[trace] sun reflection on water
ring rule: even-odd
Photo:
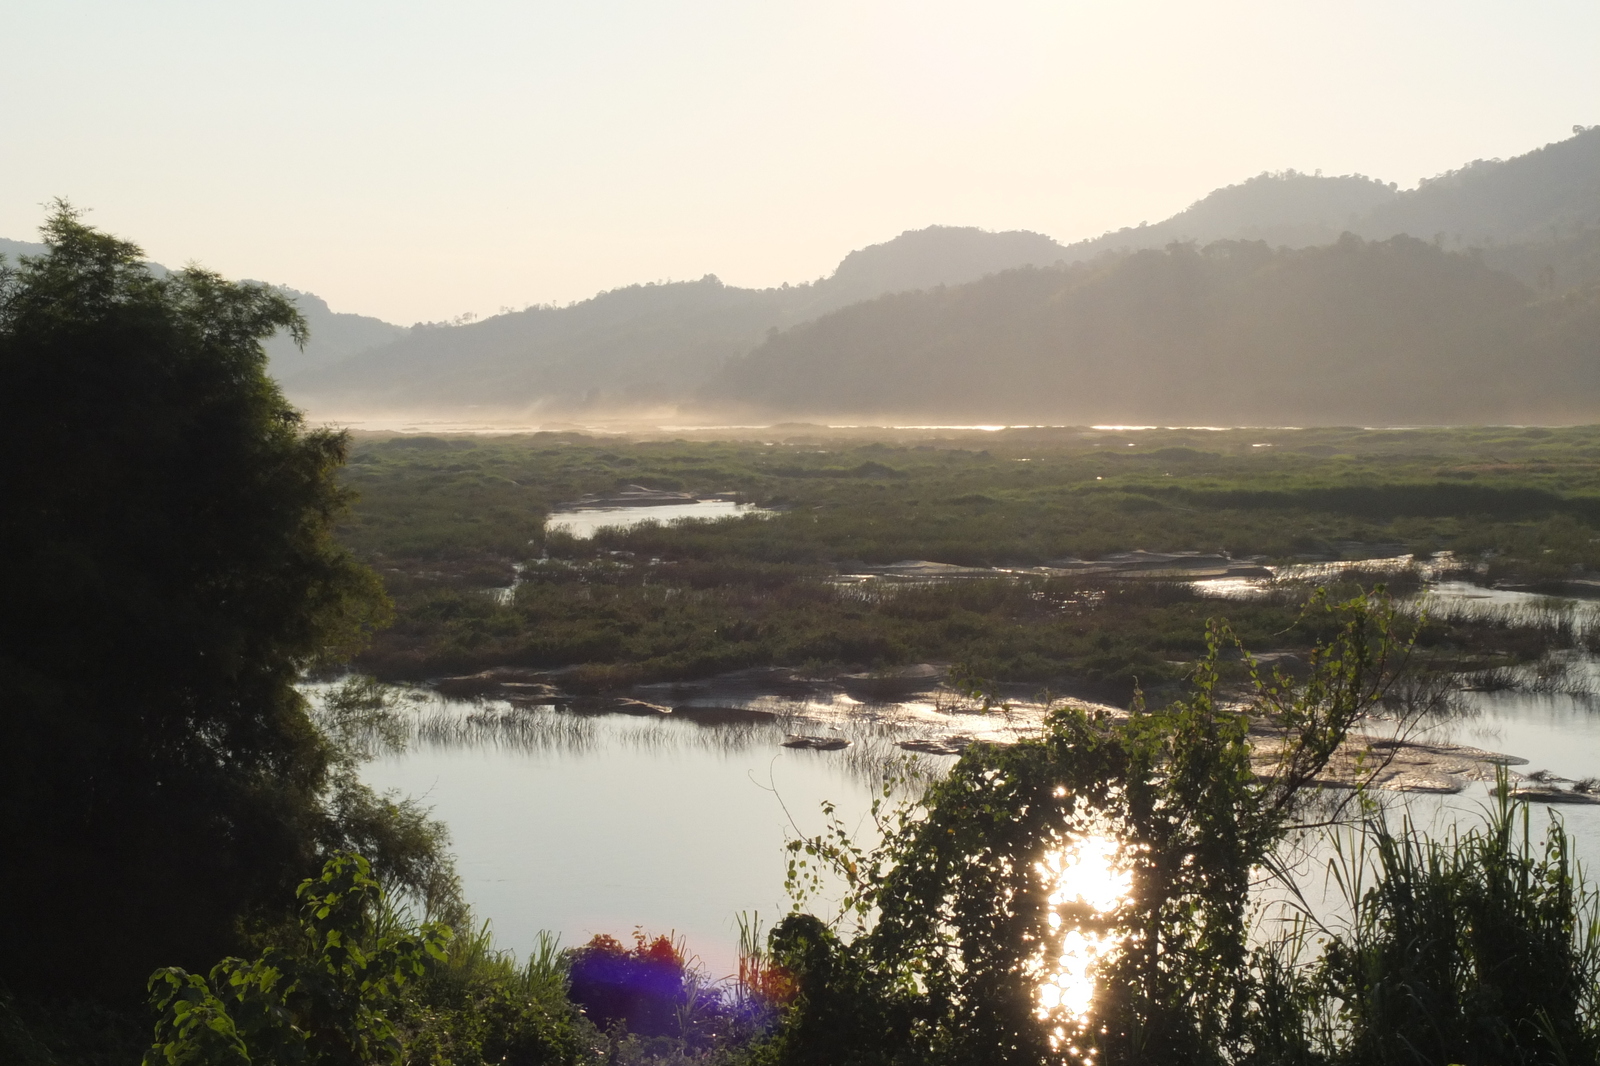
[[[1120,950],[1121,938],[1114,927],[1116,914],[1130,899],[1133,875],[1116,840],[1106,836],[1085,836],[1048,855],[1034,866],[1047,891],[1049,935],[1044,946],[1037,989],[1037,1016],[1051,1026],[1051,1046],[1078,1055],[1079,1048],[1065,1046],[1081,1033],[1089,1017],[1100,970]]]

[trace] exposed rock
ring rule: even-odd
[[[792,669],[784,667],[754,667],[699,680],[652,683],[637,685],[630,690],[634,696],[650,702],[669,702],[685,704],[692,700],[701,701],[725,700],[733,703],[769,696],[802,698],[816,692],[817,682],[800,676]]]
[[[757,709],[729,706],[703,706],[686,705],[675,707],[672,712],[673,718],[681,718],[703,725],[751,724],[773,722],[777,716],[771,712]]]
[[[1462,791],[1470,781],[1493,781],[1500,766],[1526,764],[1524,759],[1467,746],[1413,742],[1353,733],[1332,757],[1314,783],[1329,788],[1352,788],[1359,784],[1392,791],[1452,794]],[[1281,735],[1253,733],[1251,763],[1255,772],[1263,777],[1276,775],[1284,741]]]
[[[1510,789],[1510,797],[1530,802],[1568,804],[1600,804],[1600,796],[1590,793],[1563,789],[1558,787],[1541,786]]]
[[[888,702],[930,690],[938,685],[944,676],[944,670],[931,664],[924,663],[897,670],[843,675],[838,678],[838,683],[852,697],[872,702]]]
[[[560,694],[560,690],[548,683],[549,675],[544,671],[513,667],[497,667],[474,674],[440,678],[433,682],[433,687],[443,695],[458,698],[490,697],[495,698],[520,698],[544,702]]]
[[[1000,573],[989,567],[970,567],[924,560],[903,560],[895,563],[879,566],[864,566],[859,569],[861,573],[904,580],[947,580],[961,578],[992,578]]]
[[[1045,566],[1055,569],[1100,573],[1134,572],[1156,570],[1196,570],[1225,569],[1233,564],[1231,558],[1224,554],[1195,552],[1155,552],[1136,550],[1132,551],[1112,553],[1095,560],[1085,560],[1073,558],[1050,561]]]
[[[789,748],[822,751],[840,750],[848,746],[851,742],[846,738],[834,736],[792,735],[786,737],[783,746]]]
[[[573,698],[567,706],[572,712],[588,714],[620,714],[636,716],[663,716],[671,713],[669,708],[642,701],[624,698],[584,696]]]
[[[973,737],[961,735],[948,737],[913,739],[899,742],[897,746],[905,750],[925,754],[948,756],[960,756],[974,741]]]

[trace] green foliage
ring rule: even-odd
[[[794,915],[774,931],[774,954],[796,976],[799,992],[774,1051],[777,1061],[853,1063],[1225,1062],[1247,1052],[1254,987],[1246,915],[1251,877],[1296,818],[1312,782],[1354,723],[1387,696],[1407,653],[1386,600],[1367,598],[1317,610],[1326,635],[1303,686],[1255,672],[1249,713],[1217,699],[1218,665],[1224,646],[1236,643],[1224,627],[1214,628],[1190,697],[1154,712],[1138,708],[1124,721],[1071,708],[1054,713],[1043,738],[1002,749],[976,745],[928,795],[920,809],[905,810],[881,847],[866,853],[835,832],[795,843],[796,855],[833,866],[847,886],[842,912],[857,916],[857,934],[847,942],[814,916]],[[1059,1012],[1040,992],[1064,936],[1118,943],[1102,960],[1092,1007],[1082,1020]],[[1125,880],[1125,890],[1098,904],[1063,893],[1051,873],[1097,849]],[[1278,735],[1280,756],[1275,773],[1254,774],[1247,736],[1252,723]]]
[[[49,252],[0,275],[0,492],[0,555],[9,560],[0,665],[11,684],[0,763],[0,828],[9,856],[0,870],[0,978],[19,992],[124,995],[158,962],[211,960],[235,945],[242,915],[270,916],[340,834],[324,804],[333,752],[309,720],[295,684],[305,667],[347,657],[383,619],[387,607],[376,577],[333,540],[332,527],[350,498],[335,478],[348,444],[340,433],[307,428],[265,373],[260,340],[283,328],[303,340],[303,325],[288,300],[264,286],[231,283],[196,267],[158,278],[145,268],[138,247],[97,232],[62,204],[44,227]]]
[[[150,1038],[145,1011],[91,1001],[67,999],[17,999],[0,991],[0,1061],[10,1066],[125,1066],[136,1059]]]
[[[271,948],[256,960],[223,959],[205,979],[176,968],[159,969],[150,981],[151,1003],[161,1014],[153,1047],[144,1058],[145,1066],[218,1066],[237,1064],[329,1066],[402,1060],[402,1041],[391,1015],[403,988],[423,976],[425,959],[442,960],[451,934],[447,925],[427,924],[414,934],[379,928],[383,893],[364,859],[349,854],[330,859],[319,878],[303,882],[297,893],[302,905],[301,942],[294,950]]]
[[[1285,1033],[1297,1034],[1331,1063],[1372,1066],[1423,1061],[1471,1065],[1593,1062],[1600,1058],[1600,900],[1579,875],[1566,829],[1553,817],[1541,843],[1531,838],[1528,806],[1510,800],[1504,780],[1483,826],[1429,840],[1405,819],[1396,831],[1381,815],[1369,818],[1338,870],[1355,916],[1349,930],[1331,938],[1316,966],[1294,978],[1326,1005],[1322,1013],[1295,1010],[1277,1021]]]
[[[1556,582],[1600,566],[1600,532],[1593,523],[1600,492],[1600,435],[1593,429],[1115,431],[1039,430],[937,434],[884,430],[850,432],[792,427],[753,441],[596,440],[571,433],[488,439],[399,438],[359,442],[348,477],[364,494],[342,536],[383,573],[400,617],[359,662],[384,677],[426,677],[496,666],[588,666],[583,675],[599,686],[712,673],[754,665],[857,668],[929,660],[963,662],[991,680],[1088,684],[1125,698],[1135,677],[1152,687],[1174,679],[1203,651],[1202,621],[1217,612],[1257,648],[1290,625],[1295,605],[1204,602],[1175,584],[1151,588],[1014,575],[941,587],[835,584],[836,574],[910,558],[977,566],[1023,567],[1135,548],[1260,554],[1277,561],[1331,559],[1386,552],[1454,550],[1464,569],[1486,561],[1494,578]],[[766,516],[605,531],[588,541],[556,533],[541,538],[539,522],[558,502],[636,482],[704,492],[731,491],[777,512]],[[1427,644],[1483,647],[1464,625]],[[511,585],[520,560],[522,583],[508,603],[482,591]],[[1309,647],[1298,632],[1278,647]]]
[[[360,779],[360,765],[378,755],[403,751],[407,734],[387,692],[371,678],[355,674],[325,694],[314,709],[313,721],[325,738],[331,755],[323,802],[330,821],[324,832],[324,848],[367,856],[380,881],[420,904],[428,916],[457,926],[467,920],[467,911],[454,865],[448,853],[448,830],[414,798],[401,798],[392,792],[381,795]]]
[[[547,935],[524,966],[494,947],[486,924],[473,935],[458,936],[443,922],[414,923],[392,909],[363,857],[340,854],[297,890],[302,909],[298,933],[251,960],[225,958],[204,978],[175,967],[158,970],[150,980],[151,1004],[160,1015],[145,1066],[362,1066],[382,1062],[438,1066],[568,1066],[588,1054],[597,1040],[567,999],[567,960]]]
[[[403,1007],[399,1020],[406,1034],[407,1062],[440,1066],[553,1066],[589,1060],[601,1041],[568,1000],[568,960],[554,937],[544,933],[526,962],[519,966],[511,955],[494,948],[487,923],[473,934],[454,937],[444,962],[432,964]]]

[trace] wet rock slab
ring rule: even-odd
[[[562,696],[560,688],[551,683],[551,675],[545,671],[514,667],[497,667],[474,674],[437,678],[431,686],[443,695],[454,698],[493,698],[545,702],[549,702]]]
[[[638,485],[630,485],[625,488],[611,493],[585,495],[578,500],[556,505],[558,510],[570,510],[592,508],[610,508],[632,506],[651,506],[695,503],[701,498],[693,494],[656,489]]]
[[[940,738],[924,738],[900,741],[897,746],[904,750],[922,754],[946,756],[960,756],[975,742],[971,736],[952,736]]]
[[[1360,785],[1392,791],[1443,794],[1461,793],[1472,782],[1494,782],[1500,768],[1527,764],[1525,759],[1472,747],[1356,734],[1347,739],[1313,783],[1326,788],[1353,788]],[[1281,736],[1257,734],[1251,736],[1253,769],[1260,776],[1275,776],[1284,745]]]
[[[778,716],[770,711],[748,707],[684,705],[672,708],[672,716],[676,719],[686,720],[703,725],[723,725],[764,724],[776,721]]]
[[[1581,804],[1600,804],[1600,796],[1593,793],[1550,786],[1512,788],[1509,794],[1514,798],[1533,803]]]
[[[789,734],[783,742],[782,746],[786,748],[822,751],[842,750],[850,745],[851,741],[843,737],[835,736],[826,736]]]

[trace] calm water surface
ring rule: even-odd
[[[677,931],[717,977],[735,969],[738,912],[758,911],[769,925],[787,909],[784,887],[787,838],[821,831],[820,802],[832,799],[847,822],[871,836],[869,783],[840,753],[783,748],[780,729],[729,731],[683,722],[611,715],[579,718],[583,739],[519,745],[487,743],[417,743],[407,752],[370,763],[363,774],[369,784],[423,798],[449,826],[467,896],[479,916],[491,919],[499,943],[525,953],[540,930],[558,931],[564,945],[577,945],[598,932],[624,937],[637,925],[650,932]]]
[[[732,971],[736,956],[738,912],[759,911],[769,924],[786,910],[784,842],[799,833],[814,834],[824,826],[818,805],[833,800],[844,819],[873,839],[867,813],[885,757],[899,755],[890,739],[860,735],[845,752],[784,749],[784,732],[801,728],[780,718],[761,724],[710,726],[665,717],[579,716],[546,708],[533,713],[541,728],[517,736],[423,737],[404,752],[368,764],[363,775],[374,786],[420,797],[448,824],[468,898],[479,916],[490,919],[501,944],[526,953],[540,930],[555,930],[569,946],[600,933],[677,931],[716,977]],[[1503,752],[1529,760],[1520,772],[1546,770],[1569,781],[1600,775],[1600,705],[1586,695],[1512,693],[1468,693],[1465,716],[1435,728],[1428,738]],[[1487,790],[1476,786],[1457,796],[1404,796],[1418,823],[1440,829],[1457,819],[1477,820],[1488,798]],[[1600,806],[1562,805],[1554,809],[1575,833],[1579,856],[1590,870],[1600,872]],[[1544,597],[1463,586],[1437,586],[1434,597],[1484,609],[1549,605]],[[484,706],[431,698],[436,716],[465,718]],[[1570,680],[1600,685],[1600,667],[1589,658],[1575,663]],[[1535,832],[1545,824],[1544,806],[1534,807]],[[936,769],[953,760],[934,758],[924,764]],[[1316,880],[1316,857],[1304,869]]]

